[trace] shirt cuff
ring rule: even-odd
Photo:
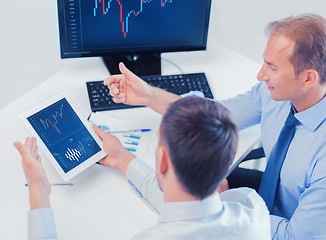
[[[52,240],[57,239],[56,227],[55,226],[54,213],[52,208],[41,208],[39,209],[34,209],[29,211],[28,214],[28,238],[29,240],[36,239],[49,239],[47,240],[54,239]]]
[[[195,90],[197,91],[191,91],[187,93],[181,95],[182,98],[189,96],[196,96],[204,98],[205,97],[203,93],[199,91]]]

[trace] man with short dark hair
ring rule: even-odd
[[[326,171],[326,44],[326,19],[313,13],[272,22],[269,26],[269,39],[264,54],[264,63],[257,77],[260,82],[245,94],[221,103],[230,109],[240,129],[256,124],[261,123],[262,143],[268,162],[265,174],[255,174],[258,180],[249,182],[252,178],[252,174],[239,178],[239,172],[232,174],[230,183],[233,187],[254,185],[266,202],[271,214],[271,230],[273,239],[326,239]],[[115,102],[138,105],[145,105],[162,114],[166,111],[168,105],[181,97],[150,86],[136,76],[120,63],[120,70],[122,74],[109,77],[104,83],[109,86]],[[235,183],[234,175],[238,176]]]
[[[109,154],[99,163],[120,170],[137,189],[142,192],[144,200],[153,204],[160,213],[160,219],[158,224],[136,235],[133,239],[241,239],[259,240],[270,239],[270,229],[269,214],[264,202],[254,190],[247,188],[232,189],[219,195],[217,188],[225,177],[236,153],[238,138],[238,128],[232,120],[229,112],[225,107],[218,103],[198,97],[192,96],[180,100],[172,104],[167,110],[163,118],[159,131],[159,142],[156,152],[156,172],[123,147],[117,138],[94,126],[95,131],[103,141],[103,148]],[[34,139],[27,138],[24,146],[18,142],[13,143],[23,157],[23,165],[30,192],[31,211],[29,212],[30,220],[29,236],[33,239],[33,229],[38,229],[38,233],[45,233],[40,239],[56,239],[53,213],[49,201],[50,186],[40,162]]]

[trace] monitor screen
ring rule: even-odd
[[[144,54],[159,54],[165,52],[202,50],[206,49],[211,0],[97,0],[58,0],[58,8],[60,39],[61,58],[99,56],[116,56],[127,55],[138,56]],[[131,61],[137,59],[132,57]]]

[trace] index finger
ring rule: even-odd
[[[16,140],[13,144],[15,148],[19,151],[20,154],[22,154],[23,148],[23,144],[21,142],[17,141]]]
[[[119,93],[120,91],[118,86],[116,85],[118,84],[112,84],[109,86],[110,94],[114,97],[116,97]]]
[[[121,82],[123,77],[125,77],[121,74],[116,74],[118,75],[112,75],[105,79],[104,81],[104,85],[111,85],[113,83],[119,83]]]

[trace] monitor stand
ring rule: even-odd
[[[107,67],[111,75],[114,74],[120,74],[119,67],[119,62],[123,62],[127,68],[137,75],[140,76],[161,74],[161,60],[160,53],[147,53],[145,54],[113,54],[102,56],[103,60]]]

